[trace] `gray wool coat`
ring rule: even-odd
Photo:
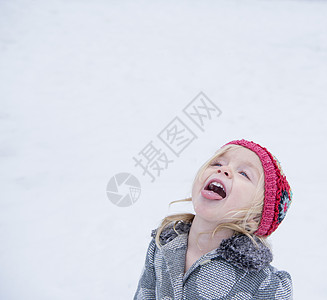
[[[162,300],[177,299],[189,300],[230,299],[234,300],[265,299],[292,299],[292,281],[290,275],[285,271],[280,271],[270,265],[272,258],[272,253],[266,246],[259,242],[258,249],[246,235],[237,235],[222,241],[220,247],[204,255],[197,261],[184,273],[188,234],[191,224],[180,222],[175,227],[177,234],[171,226],[166,228],[160,235],[160,241],[163,246],[159,249],[155,243],[156,229],[152,233],[152,239],[148,248],[144,268],[140,278],[134,299],[158,299]]]

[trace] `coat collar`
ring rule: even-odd
[[[250,238],[242,234],[231,236],[233,237],[223,240],[218,248],[210,252],[211,254],[215,254],[215,256],[219,256],[234,266],[248,272],[249,271],[259,271],[271,263],[273,258],[271,250],[258,239],[255,236],[254,238],[258,245],[255,245]],[[192,223],[184,223],[183,221],[179,221],[175,226],[175,231],[172,224],[167,226],[160,235],[159,239],[162,246],[162,250],[169,253],[172,248],[175,255],[177,251],[182,251],[181,256],[185,261],[185,254],[187,247],[187,237]],[[155,237],[157,231],[153,229],[152,236]],[[179,272],[182,270],[175,270]]]

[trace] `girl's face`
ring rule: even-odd
[[[252,151],[244,147],[234,149],[230,149],[219,157],[212,160],[202,175],[194,183],[192,190],[192,201],[196,214],[207,221],[219,224],[231,221],[232,212],[244,208],[250,207],[253,201],[257,188],[258,182],[263,170],[259,157]],[[214,181],[214,184],[209,184]]]

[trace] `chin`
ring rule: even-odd
[[[206,205],[200,204],[198,203],[194,208],[195,214],[202,218],[203,219],[209,222],[216,222],[218,221],[218,217],[216,213],[211,208]]]

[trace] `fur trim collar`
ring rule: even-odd
[[[168,243],[180,234],[187,233],[189,232],[191,225],[191,223],[184,223],[183,221],[179,221],[175,226],[175,231],[173,224],[171,224],[167,225],[161,233],[159,237],[160,244],[163,246],[164,245]],[[155,238],[156,237],[157,229],[153,230],[152,231],[151,236]]]
[[[233,265],[246,271],[258,271],[262,269],[272,262],[273,258],[272,253],[268,247],[261,242],[258,238],[254,237],[254,238],[257,243],[257,245],[254,244],[250,238],[242,234],[238,234],[240,235],[235,235],[228,239],[223,240],[217,250],[217,252],[220,256]]]
[[[242,269],[245,271],[259,271],[270,264],[273,259],[271,250],[258,239],[259,238],[254,237],[258,245],[254,244],[250,238],[242,234],[238,235],[235,235],[230,238],[223,240],[220,245],[216,250],[217,255],[221,257],[234,266]],[[165,245],[181,234],[189,232],[192,223],[185,223],[181,221],[175,225],[175,231],[172,225],[168,225],[162,232],[159,238],[161,245]],[[157,230],[153,230],[151,236],[155,238]]]

